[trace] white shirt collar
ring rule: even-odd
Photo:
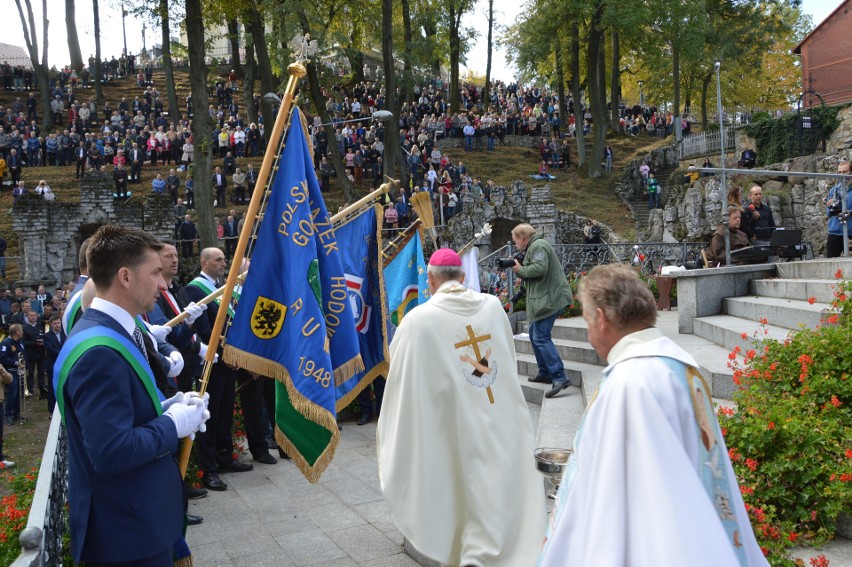
[[[216,280],[216,279],[210,276],[204,272],[203,271],[199,273],[201,277],[207,279],[211,284],[215,289],[217,287]]]
[[[133,330],[136,325],[133,316],[123,308],[113,303],[102,298],[95,297],[92,301],[90,308],[100,311],[111,317],[126,331],[129,336],[133,337]]]

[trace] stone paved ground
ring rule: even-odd
[[[375,422],[360,427],[352,423],[344,424],[339,445],[333,462],[318,484],[311,485],[290,461],[281,461],[273,466],[256,463],[253,472],[221,475],[230,488],[223,492],[212,492],[205,498],[190,502],[190,513],[204,516],[203,524],[188,528],[187,538],[197,567],[298,567],[311,566],[334,567],[412,567],[418,565],[402,551],[402,536],[393,523],[379,487],[375,443]]]

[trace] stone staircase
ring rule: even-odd
[[[650,211],[647,197],[643,196],[644,188],[637,192],[637,195],[632,199],[630,203],[635,215],[636,220],[636,224],[640,232],[644,232],[649,227]],[[659,199],[662,204],[662,197],[666,192],[670,175],[679,167],[675,165],[663,167],[654,172],[659,184]]]
[[[766,337],[782,340],[798,328],[819,326],[825,310],[829,310],[836,282],[834,275],[839,267],[848,275],[852,275],[852,260],[835,259],[775,264],[776,278],[763,277],[750,281],[749,296],[724,298],[722,302],[722,313],[694,318],[692,334],[679,332],[678,312],[658,311],[658,327],[670,338],[694,357],[717,402],[727,404],[736,388],[732,378],[733,370],[727,367],[729,353],[738,345],[743,352],[753,347],[755,341]],[[543,396],[550,386],[528,382],[528,377],[537,375],[537,367],[528,337],[525,332],[515,337],[519,381],[528,402],[541,405],[537,430],[537,446],[570,448],[582,415],[600,382],[605,365],[588,342],[587,329],[583,318],[557,319],[551,334],[572,385],[557,396],[549,399]]]

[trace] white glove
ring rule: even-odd
[[[201,395],[195,391],[185,392],[185,399],[187,403],[196,403],[196,400],[200,400],[204,404],[204,408],[208,410],[210,396],[208,391]]]
[[[209,394],[205,393],[205,397],[198,396],[198,393],[193,392],[194,396],[186,396],[185,401],[190,405],[201,407],[203,408],[202,422],[198,429],[199,432],[206,432],[206,421],[211,417],[206,405],[209,403]]]
[[[164,412],[172,405],[176,403],[184,403],[184,392],[178,392],[174,396],[163,401],[162,401],[161,405]]]
[[[206,343],[200,342],[199,356],[203,362],[206,358],[206,354],[208,350],[208,346]],[[218,362],[219,358],[218,353],[214,355],[214,363]]]
[[[177,436],[183,438],[188,436],[194,440],[194,434],[203,424],[205,420],[204,415],[206,410],[200,405],[191,405],[183,402],[171,404],[164,414],[173,420],[176,428]]]
[[[185,321],[186,321],[187,325],[192,325],[204,312],[207,308],[207,304],[199,305],[193,302],[188,304],[184,310],[184,311],[188,313],[188,316]]]
[[[153,325],[149,325],[149,333],[157,339],[157,342],[164,342],[166,337],[172,330],[172,328],[167,326]]]
[[[171,364],[170,369],[168,373],[168,377],[175,377],[180,374],[184,367],[184,360],[181,354],[177,351],[173,351],[168,358]]]

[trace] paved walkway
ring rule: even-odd
[[[230,488],[223,492],[210,492],[206,498],[190,502],[190,513],[205,517],[202,525],[188,527],[187,538],[197,567],[253,566],[288,567],[318,566],[329,567],[413,567],[418,565],[402,551],[402,534],[395,527],[379,487],[375,441],[375,421],[362,427],[350,422],[344,425],[334,460],[317,484],[310,484],[290,461],[280,461],[273,466],[256,463],[253,471],[221,475]]]

